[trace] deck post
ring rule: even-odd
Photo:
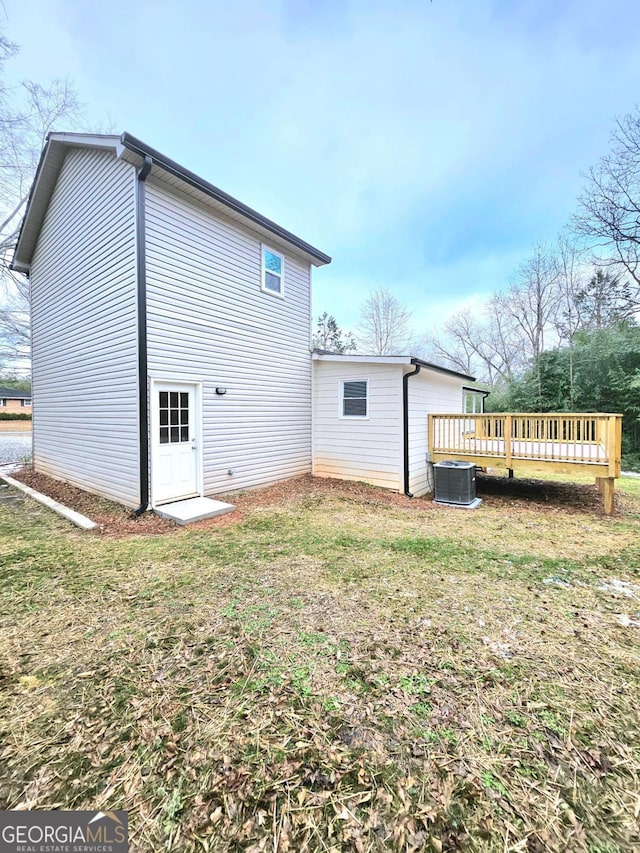
[[[434,449],[434,415],[430,413],[428,415],[428,448],[429,458],[431,461]]]
[[[512,470],[512,415],[508,414],[505,416],[504,427],[504,437],[506,464],[507,469]]]
[[[605,490],[605,482],[606,478],[597,477],[596,480],[596,485],[600,494],[604,494]]]
[[[619,477],[621,473],[621,452],[622,416],[616,415],[609,416],[608,429],[607,451],[609,466],[609,478]]]
[[[614,500],[615,478],[611,477],[601,479],[604,486],[604,507],[605,515],[609,516],[613,514],[614,508]]]

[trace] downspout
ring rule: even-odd
[[[403,439],[404,445],[403,449],[404,463],[404,494],[412,499],[413,495],[409,490],[409,413],[408,390],[408,381],[410,377],[419,374],[422,366],[416,363],[414,370],[403,375]]]
[[[146,302],[146,233],[145,210],[145,183],[151,169],[153,160],[147,154],[137,174],[135,203],[136,213],[137,322],[138,358],[139,477],[140,504],[131,515],[136,518],[147,510],[149,503],[149,434],[147,378],[148,372]]]

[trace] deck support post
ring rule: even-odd
[[[596,480],[596,485],[600,494],[604,494],[605,488],[605,478],[597,477]]]
[[[604,507],[605,515],[609,516],[613,514],[614,508],[614,500],[615,478],[611,477],[606,478],[602,478],[601,483],[604,489]]]
[[[504,426],[504,434],[505,460],[507,469],[512,470],[512,416],[508,413],[505,417]]]

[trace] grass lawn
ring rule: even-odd
[[[467,512],[386,495],[377,489],[304,481],[250,499],[239,515],[164,534],[121,538],[83,534],[25,498],[0,500],[0,808],[128,809],[132,850],[363,851],[385,850],[588,851],[595,853],[640,850],[640,480],[619,480],[617,515],[605,518],[596,497],[585,507],[488,495],[479,511]]]

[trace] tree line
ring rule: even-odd
[[[496,290],[478,309],[462,309],[448,318],[438,331],[421,335],[411,328],[410,314],[386,288],[375,290],[363,307],[355,335],[341,331],[332,315],[319,318],[314,344],[337,352],[359,351],[377,355],[400,353],[418,354],[475,377],[492,391],[487,404],[495,411],[610,411],[624,414],[623,447],[627,463],[640,468],[640,230],[640,108],[636,109],[616,122],[607,153],[588,171],[577,208],[566,229],[552,243],[538,242],[512,274],[505,288]]]

